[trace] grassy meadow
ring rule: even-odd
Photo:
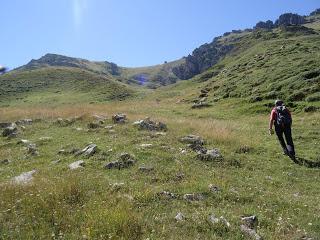
[[[60,106],[39,104],[25,105],[14,104],[10,107],[0,107],[0,122],[17,120],[23,118],[42,119],[24,128],[16,139],[0,138],[0,160],[9,159],[11,163],[0,165],[0,219],[1,239],[247,239],[240,231],[240,218],[244,215],[257,215],[259,220],[258,233],[266,239],[301,239],[305,237],[316,239],[320,236],[319,205],[320,188],[318,183],[320,176],[319,169],[312,169],[294,164],[289,158],[282,155],[275,136],[268,136],[268,110],[265,106],[265,113],[257,113],[247,108],[245,100],[231,99],[221,101],[206,109],[191,110],[191,103],[182,100],[196,94],[198,90],[190,85],[187,93],[182,86],[178,85],[170,91],[159,90],[142,100],[137,99],[101,104],[77,104]],[[319,162],[319,133],[320,113],[306,113],[297,111],[294,115],[293,133],[297,155]],[[196,154],[178,140],[189,133],[203,136],[207,148],[219,147],[225,159],[220,162],[204,162],[197,159]],[[120,112],[127,113],[128,123],[114,126],[113,131],[104,128],[87,131],[87,124],[93,121],[93,114],[108,116],[104,126],[112,125],[111,115]],[[167,124],[166,136],[136,129],[131,123],[147,116]],[[115,160],[123,151],[135,155],[136,165],[126,169],[103,169],[106,163]],[[57,154],[60,149],[82,148],[91,142],[97,144],[99,151],[89,158]],[[12,177],[33,169],[37,170],[32,184],[24,186],[9,183]],[[16,144],[19,139],[28,139],[38,146],[39,156],[28,155],[24,146]],[[215,225],[207,221],[210,214],[225,217],[231,224],[230,229],[221,224]],[[59,126],[54,121],[59,117],[67,117],[83,116],[70,126]],[[186,201],[181,197],[187,193],[202,193],[206,199],[199,201]],[[86,165],[83,169],[70,170],[67,165],[79,159],[84,160]],[[164,190],[179,195],[175,200],[159,195]],[[178,212],[182,212],[186,218],[182,223],[174,219]],[[154,171],[146,172],[138,171],[140,166],[154,167]],[[210,183],[221,190],[213,193],[208,189]],[[140,144],[153,144],[146,149]],[[119,186],[114,183],[125,183]]]

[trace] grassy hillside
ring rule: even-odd
[[[295,106],[299,102],[305,102],[318,105],[320,98],[320,60],[319,55],[320,37],[319,32],[308,28],[291,26],[277,29],[270,31],[260,30],[240,37],[235,44],[237,51],[236,53],[228,56],[207,71],[195,77],[193,81],[203,83],[203,88],[210,89],[208,100],[214,102],[227,98],[238,98],[245,99],[253,103],[262,101],[264,104],[270,100],[280,98],[292,103],[291,106]],[[315,27],[318,24],[313,23]]]
[[[27,103],[49,103],[57,105],[65,103],[71,104],[69,103],[83,102],[87,103],[92,102],[103,102],[113,100],[122,100],[133,95],[140,91],[117,81],[111,77],[108,77],[104,75],[98,75],[88,71],[76,68],[56,67],[46,67],[38,69],[23,71],[16,71],[10,72],[0,77],[0,104],[5,105],[12,103],[21,104],[22,102]]]

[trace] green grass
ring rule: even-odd
[[[95,105],[84,110],[87,116],[68,127],[61,127],[53,123],[58,115],[71,115],[62,107],[49,106],[52,116],[25,128],[19,138],[28,139],[38,145],[40,157],[26,157],[26,150],[14,140],[0,139],[0,159],[9,158],[12,162],[8,165],[1,165],[1,188],[0,207],[2,239],[32,238],[36,236],[42,239],[61,236],[66,239],[78,239],[84,237],[91,239],[147,239],[244,239],[239,230],[240,216],[247,214],[256,214],[260,220],[259,233],[267,239],[296,239],[303,236],[316,237],[320,235],[318,214],[320,190],[317,183],[320,177],[318,169],[310,169],[293,164],[290,160],[282,155],[275,138],[267,135],[268,115],[256,114],[241,114],[234,100],[224,100],[212,108],[190,111],[190,103],[175,103],[177,98],[164,96],[168,92],[160,90],[148,99],[112,104]],[[293,133],[298,156],[319,161],[319,113],[310,114],[300,113],[294,115]],[[185,145],[179,142],[179,138],[187,134],[198,134],[206,138],[206,146],[220,148],[225,158],[221,163],[200,162],[192,151],[180,154]],[[127,125],[115,125],[115,133],[109,133],[105,128],[91,132],[83,131],[75,131],[76,126],[86,129],[87,123],[91,121],[90,113],[103,113],[109,116],[114,112],[127,112],[130,121]],[[90,142],[96,143],[101,151],[88,159],[84,159],[87,167],[78,171],[68,171],[68,164],[81,158],[70,155],[57,155],[59,149],[81,148]],[[167,123],[169,129],[166,136],[154,137],[152,133],[137,130],[130,123],[145,116],[149,116]],[[138,161],[132,168],[120,170],[106,170],[102,168],[106,162],[115,160],[122,151],[132,153]],[[164,190],[180,194],[200,192],[207,196],[204,201],[190,203],[182,199],[165,200],[156,195]],[[25,187],[11,185],[6,183],[14,176],[33,169],[38,169],[33,185]],[[223,215],[232,225],[228,231],[222,226],[211,226],[206,219],[211,212],[218,216]],[[177,223],[174,219],[176,213],[182,211],[188,219],[182,223]],[[137,168],[142,165],[155,167],[154,173],[142,173]],[[221,192],[217,194],[209,193],[208,184],[215,184],[221,188]],[[116,191],[109,185],[118,182],[125,182],[124,187]],[[250,146],[250,151],[245,154],[236,153],[239,147]],[[26,117],[35,117],[40,114],[34,110],[24,113]],[[152,143],[152,148],[140,149],[139,144]],[[4,121],[15,116],[7,111],[8,115],[1,115]],[[52,137],[52,141],[46,142],[40,141],[39,137]],[[175,91],[179,98],[185,94],[178,87]],[[184,177],[180,181],[175,175],[184,173]],[[50,163],[58,159],[62,161],[57,164]],[[245,107],[246,101],[240,103],[240,107]],[[112,124],[110,119],[104,125]],[[222,111],[227,108],[231,111]]]

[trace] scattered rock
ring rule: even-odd
[[[104,128],[110,130],[114,128],[114,126],[112,125],[107,125],[109,126],[105,126]]]
[[[198,152],[197,158],[204,161],[216,161],[223,160],[223,156],[221,154],[219,149],[212,149],[210,150],[206,150],[206,152]]]
[[[179,222],[182,221],[186,220],[185,219],[185,216],[180,212],[179,211],[175,217],[175,220]]]
[[[157,131],[167,131],[167,125],[161,122],[155,122],[150,120],[150,118],[145,118],[147,119],[137,121],[133,123],[133,125],[138,126],[139,130]]]
[[[152,144],[140,144],[140,147],[144,148],[148,148],[152,147]]]
[[[68,126],[74,123],[75,123],[78,118],[67,118],[69,119],[58,118],[55,123],[62,127]]]
[[[127,119],[127,116],[126,115],[122,113],[119,113],[112,116],[112,121],[117,124],[121,123],[125,123]]]
[[[242,220],[242,224],[240,228],[242,232],[250,237],[255,239],[257,240],[261,240],[262,238],[261,236],[257,234],[256,230],[258,225],[258,219],[257,217],[253,215],[253,216],[242,217],[241,220]]]
[[[13,123],[4,122],[0,122],[0,128],[7,128],[13,125],[11,124]]]
[[[97,150],[97,145],[95,144],[90,144],[83,149],[82,150],[75,153],[76,156],[83,155],[87,157],[89,157],[95,154]]]
[[[33,176],[35,172],[36,174],[36,170],[31,170],[33,171],[25,172],[23,173],[18,176],[17,176],[12,179],[13,183],[18,184],[26,184],[30,183],[33,179]]]
[[[52,160],[51,164],[57,164],[61,162],[61,159],[58,159],[53,161]]]
[[[73,170],[76,169],[81,168],[85,166],[85,162],[83,160],[79,160],[79,161],[74,162],[70,164],[69,165],[69,169]]]
[[[199,193],[192,193],[190,194],[186,194],[183,196],[183,200],[184,199],[188,201],[199,201],[204,200],[204,198],[203,194]]]
[[[135,164],[135,160],[134,157],[127,153],[122,153],[117,161],[113,161],[108,163],[103,167],[106,169],[119,169],[119,170],[123,168],[127,168]]]
[[[90,129],[97,129],[102,127],[100,122],[90,122],[92,123],[88,123],[87,127]]]
[[[3,133],[2,131],[2,136],[4,137],[13,138],[11,137],[16,137],[18,133],[18,131],[17,127],[15,123],[13,123],[8,127],[4,128]]]
[[[23,120],[19,120],[14,123],[19,126],[22,125],[30,125],[34,122],[33,121],[32,119],[21,119]]]
[[[38,156],[39,154],[39,152],[38,152],[36,144],[30,143],[29,145],[28,143],[27,149],[27,153],[33,156]]]
[[[40,137],[39,140],[43,142],[47,142],[52,140],[54,138],[50,137]]]
[[[202,145],[204,144],[204,140],[199,136],[195,135],[188,135],[186,136],[181,138],[180,141],[180,142],[190,144]]]
[[[30,141],[25,139],[22,139],[18,141],[17,144],[22,144],[27,146],[28,145],[32,143]]]
[[[211,183],[208,187],[210,192],[215,193],[217,193],[221,191],[220,188],[212,184]]]
[[[194,109],[196,109],[208,107],[212,106],[212,105],[206,102],[199,101],[199,102],[193,104],[191,108]]]
[[[216,224],[221,223],[227,227],[228,228],[230,228],[231,224],[222,216],[219,218],[215,217],[215,215],[211,214],[213,215],[210,215],[208,219],[212,224]]]
[[[177,197],[177,195],[173,193],[167,191],[163,191],[157,194],[157,195],[164,198],[169,199],[176,199]]]
[[[154,167],[152,167],[140,166],[139,169],[139,171],[144,172],[149,172],[154,171]]]

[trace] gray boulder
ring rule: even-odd
[[[16,137],[18,133],[18,129],[15,123],[13,123],[8,127],[4,128],[3,133],[2,131],[2,136],[5,137],[10,137],[8,138],[15,137]]]
[[[177,194],[166,191],[163,191],[157,194],[157,195],[162,198],[169,199],[176,199],[178,197]]]
[[[23,173],[18,176],[14,177],[12,180],[13,183],[18,184],[27,184],[32,182],[33,178],[33,176],[36,172],[36,170],[31,170],[33,171],[25,172]]]
[[[30,125],[34,122],[33,121],[32,119],[21,119],[23,120],[19,120],[15,122],[15,124],[20,126],[21,125]]]
[[[112,116],[112,121],[117,124],[125,123],[127,119],[127,116],[126,115],[122,113],[119,113]]]
[[[118,158],[118,160],[117,161],[113,161],[108,163],[103,167],[106,169],[117,169],[128,168],[134,165],[135,163],[135,158],[131,155],[128,153],[122,153]]]
[[[256,216],[246,216],[248,217],[243,217],[241,218],[242,224],[240,227],[240,229],[243,233],[251,238],[252,238],[256,240],[260,240],[263,238],[257,233],[258,219]]]
[[[167,131],[167,127],[165,123],[152,121],[151,122],[150,118],[145,118],[144,120],[140,120],[133,123],[134,126],[137,126],[139,130],[157,131]]]
[[[210,150],[206,150],[205,152],[201,151],[203,152],[198,152],[197,158],[204,161],[218,161],[223,160],[223,156],[221,154],[219,149],[212,149]]]
[[[83,168],[85,166],[85,162],[83,160],[79,160],[79,161],[74,162],[70,164],[69,165],[69,169],[74,170],[74,169]]]
[[[79,151],[75,152],[76,157],[77,156],[82,155],[86,157],[89,157],[95,154],[97,150],[98,149],[96,144],[90,144],[88,145],[83,149]],[[63,152],[59,154],[64,154]]]
[[[179,222],[184,221],[186,219],[184,215],[180,212],[179,211],[175,217],[175,220]]]
[[[6,128],[11,126],[12,124],[13,123],[5,122],[0,122],[0,129]]]
[[[38,156],[39,154],[39,152],[38,152],[36,144],[30,143],[29,145],[28,143],[27,149],[27,153],[33,156]]]

